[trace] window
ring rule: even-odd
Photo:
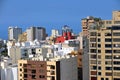
[[[98,44],[99,49],[101,46],[101,44]]]
[[[113,41],[116,42],[120,42],[120,38],[114,38]]]
[[[112,67],[107,67],[104,69],[108,70],[112,70]]]
[[[91,64],[97,64],[96,60],[91,60],[91,62],[90,60]]]
[[[97,66],[91,66],[91,70],[96,70],[97,68]]]
[[[98,57],[95,55],[91,55],[92,60],[93,59],[96,59]]]
[[[114,80],[120,80],[120,78],[114,78]]]
[[[22,71],[21,67],[20,70],[21,71]]]
[[[114,67],[114,70],[120,70],[120,67]]]
[[[97,71],[91,71],[91,75],[97,75]]]
[[[22,66],[22,63],[20,63],[20,66]]]
[[[111,36],[111,33],[105,33],[105,36]]]
[[[100,32],[99,34],[98,32],[98,36],[101,36]]]
[[[32,70],[31,73],[36,73],[36,70]]]
[[[96,53],[96,49],[91,49],[90,52],[92,53]]]
[[[105,75],[108,76],[112,76],[112,73],[110,72],[106,72]]]
[[[104,78],[101,78],[101,80],[104,80]]]
[[[112,59],[112,56],[111,55],[107,55],[106,54],[105,59]]]
[[[98,50],[98,53],[101,53],[101,50]]]
[[[102,41],[100,40],[102,39],[98,38],[98,42]]]
[[[114,72],[114,76],[120,76],[120,73],[118,72]]]
[[[36,75],[32,75],[32,79],[36,79]]]
[[[98,72],[98,75],[101,75],[101,72]]]
[[[105,53],[112,53],[112,50],[105,50]]]
[[[109,21],[106,21],[106,24],[111,24],[113,22]]]
[[[24,74],[24,78],[27,78],[27,74]]]
[[[44,67],[44,64],[41,64],[38,66],[43,67]]]
[[[109,80],[109,78],[106,78],[106,80]]]
[[[115,32],[114,31],[113,36],[120,36],[120,32]]]
[[[101,61],[98,61],[98,64],[101,64]]]
[[[53,75],[50,80],[55,80],[55,77]]]
[[[49,72],[52,74],[50,75],[55,75],[55,72],[53,71]]]
[[[101,66],[98,66],[98,70],[101,70]]]
[[[19,75],[22,76],[22,74]]]
[[[45,75],[40,75],[39,78],[45,78]]]
[[[97,69],[97,67],[95,66],[93,66],[93,69]]]
[[[98,59],[101,59],[101,55],[98,55]]]
[[[35,68],[36,66],[37,65],[33,64],[32,63],[31,68]]]
[[[96,32],[92,32],[91,31],[90,36],[96,36]]]
[[[113,46],[110,44],[105,44],[105,48],[111,48]]]
[[[107,65],[111,65],[113,63],[110,61],[105,61],[106,66]]]
[[[114,24],[120,24],[120,21],[114,21]]]
[[[113,46],[116,48],[120,48],[120,44],[114,44]]]
[[[24,72],[27,72],[27,69],[24,69]]]
[[[114,50],[114,53],[120,53],[120,50]]]
[[[55,69],[55,66],[53,65],[50,66],[51,69]]]
[[[90,47],[96,47],[96,43],[92,43],[91,42]]]
[[[114,61],[113,63],[116,65],[120,65],[120,61]]]
[[[113,40],[110,38],[105,38],[105,42],[111,42]]]
[[[114,55],[114,59],[120,59],[120,56],[118,55]]]
[[[39,69],[40,73],[44,73],[44,69],[40,69],[40,71]]]
[[[23,67],[27,67],[27,64],[23,64]]]
[[[90,42],[96,42],[96,38],[90,38]]]

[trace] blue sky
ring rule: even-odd
[[[103,19],[111,19],[112,17],[112,11],[115,10],[120,10],[120,0],[0,0],[0,38],[7,39],[8,33],[8,26],[15,26],[22,27],[23,29],[23,31],[27,28],[31,26],[42,26],[46,28],[47,29],[47,33],[49,34],[51,33],[51,29],[55,28],[56,29],[62,29],[60,28],[64,25],[67,25],[71,27],[75,33],[79,33],[81,30],[81,19],[86,17],[89,16],[101,17]]]

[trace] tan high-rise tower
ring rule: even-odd
[[[90,28],[89,31],[88,45],[87,44],[88,48],[88,52],[85,52],[83,56],[84,56],[83,61],[83,80],[120,80],[120,20],[119,16],[120,12],[118,11],[114,11],[113,14],[113,19],[111,20],[102,20],[103,24],[99,29],[98,27],[100,26],[94,26],[97,28]]]

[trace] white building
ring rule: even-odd
[[[18,72],[18,68],[16,67],[11,67],[9,68],[1,69],[1,80],[18,80],[18,74],[17,76]]]
[[[38,40],[45,40],[46,38],[46,29],[42,27],[31,27],[26,30],[27,34],[27,41],[33,41],[37,39]]]
[[[22,35],[22,28],[14,27],[9,27],[8,30],[8,34],[9,40],[16,40],[17,42],[18,38],[18,37],[21,33]]]
[[[0,63],[1,69],[3,69],[8,68],[8,66],[12,65],[12,59],[7,57],[3,57]]]
[[[59,35],[59,31],[55,29],[52,29],[52,31],[51,36],[54,37],[58,36]]]
[[[79,40],[74,40],[76,39],[72,40],[67,40],[63,43],[58,43],[54,45],[54,56],[63,56],[69,54],[69,53],[78,51],[80,46],[78,45],[80,44]]]

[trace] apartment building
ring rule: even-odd
[[[67,58],[63,57],[65,58],[61,57],[63,58],[59,57],[57,57],[50,60],[46,60],[48,61],[44,60],[40,61],[39,59],[37,60],[19,60],[18,63],[18,80],[78,80],[77,62],[77,57],[65,57]]]
[[[91,26],[89,30],[89,36],[88,41],[89,45],[88,46],[89,48],[88,52],[84,52],[83,59],[83,80],[120,80],[120,53],[119,55],[120,51],[120,11],[114,11],[113,14],[113,19],[111,20],[102,20],[103,22],[103,26],[100,27],[98,26],[95,27],[97,28],[92,28],[96,26],[92,26]]]
[[[42,27],[31,27],[26,30],[27,34],[27,41],[34,41],[35,39],[40,40],[45,40],[46,38],[46,29]]]
[[[9,27],[8,30],[8,39],[11,40],[16,40],[17,42],[18,38],[18,37],[21,33],[22,35],[22,28],[16,27]]]
[[[119,58],[120,60],[120,54],[119,56],[120,51],[119,47],[120,43],[120,26],[112,26],[105,29],[99,30],[92,30],[90,31],[89,48],[89,66],[90,76],[91,80],[120,80],[120,68],[119,66],[120,62]]]

